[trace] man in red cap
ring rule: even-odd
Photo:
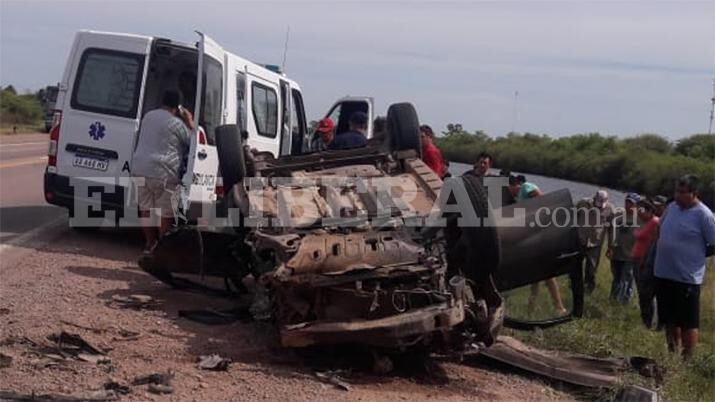
[[[333,141],[334,137],[334,132],[335,126],[333,122],[330,118],[324,118],[320,120],[318,126],[316,130],[317,136],[312,139],[311,149],[314,151],[323,151],[328,149],[328,145]]]

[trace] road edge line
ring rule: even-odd
[[[67,216],[60,216],[44,224],[8,241],[7,243],[0,244],[0,256],[13,248],[18,248],[36,240],[44,234],[54,229],[61,224],[67,221]],[[45,243],[52,239],[51,238],[47,238]]]

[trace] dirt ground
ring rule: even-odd
[[[121,399],[135,401],[350,400],[370,401],[387,400],[430,401],[495,400],[564,400],[573,398],[537,380],[490,369],[476,360],[458,364],[447,359],[438,362],[447,379],[439,384],[405,375],[381,377],[364,370],[341,373],[342,378],[351,388],[347,391],[320,380],[304,356],[276,347],[270,340],[268,326],[245,322],[216,326],[209,326],[180,318],[177,311],[212,308],[218,310],[232,307],[230,300],[173,290],[142,272],[135,263],[141,244],[138,232],[112,231],[93,234],[64,230],[55,240],[43,246],[0,256],[0,348],[0,353],[13,358],[8,367],[0,368],[0,390],[39,394],[50,393],[68,394],[101,389],[106,382],[114,381],[131,387],[131,393]],[[54,345],[46,337],[61,330],[77,334],[101,349],[107,350],[108,363],[90,363],[73,359],[53,360],[42,347]],[[132,381],[136,376],[170,371],[174,373],[173,394],[155,395],[147,391],[147,385],[130,386]],[[133,294],[148,295],[161,303],[153,309],[122,308],[113,301],[113,296],[127,296]],[[216,353],[233,361],[227,371],[208,371],[197,368],[197,356]]]

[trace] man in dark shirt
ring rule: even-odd
[[[358,111],[350,115],[349,124],[349,130],[345,132],[337,134],[327,148],[331,150],[340,150],[364,147],[367,145],[367,139],[366,134],[368,122],[368,117],[366,113]]]

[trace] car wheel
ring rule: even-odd
[[[497,271],[501,260],[501,242],[498,229],[494,223],[493,211],[489,202],[486,189],[478,177],[471,175],[466,175],[452,180],[462,180],[472,207],[477,217],[482,218],[482,225],[476,226],[461,227],[457,225],[457,217],[453,216],[447,219],[448,223],[445,231],[448,253],[448,264],[457,266],[467,278],[479,282],[486,280]],[[454,272],[455,268],[450,266],[450,271]]]
[[[388,108],[387,117],[387,125],[388,129],[390,150],[394,151],[415,150],[421,157],[421,145],[419,127],[419,122],[416,110],[412,103],[394,103]]]

